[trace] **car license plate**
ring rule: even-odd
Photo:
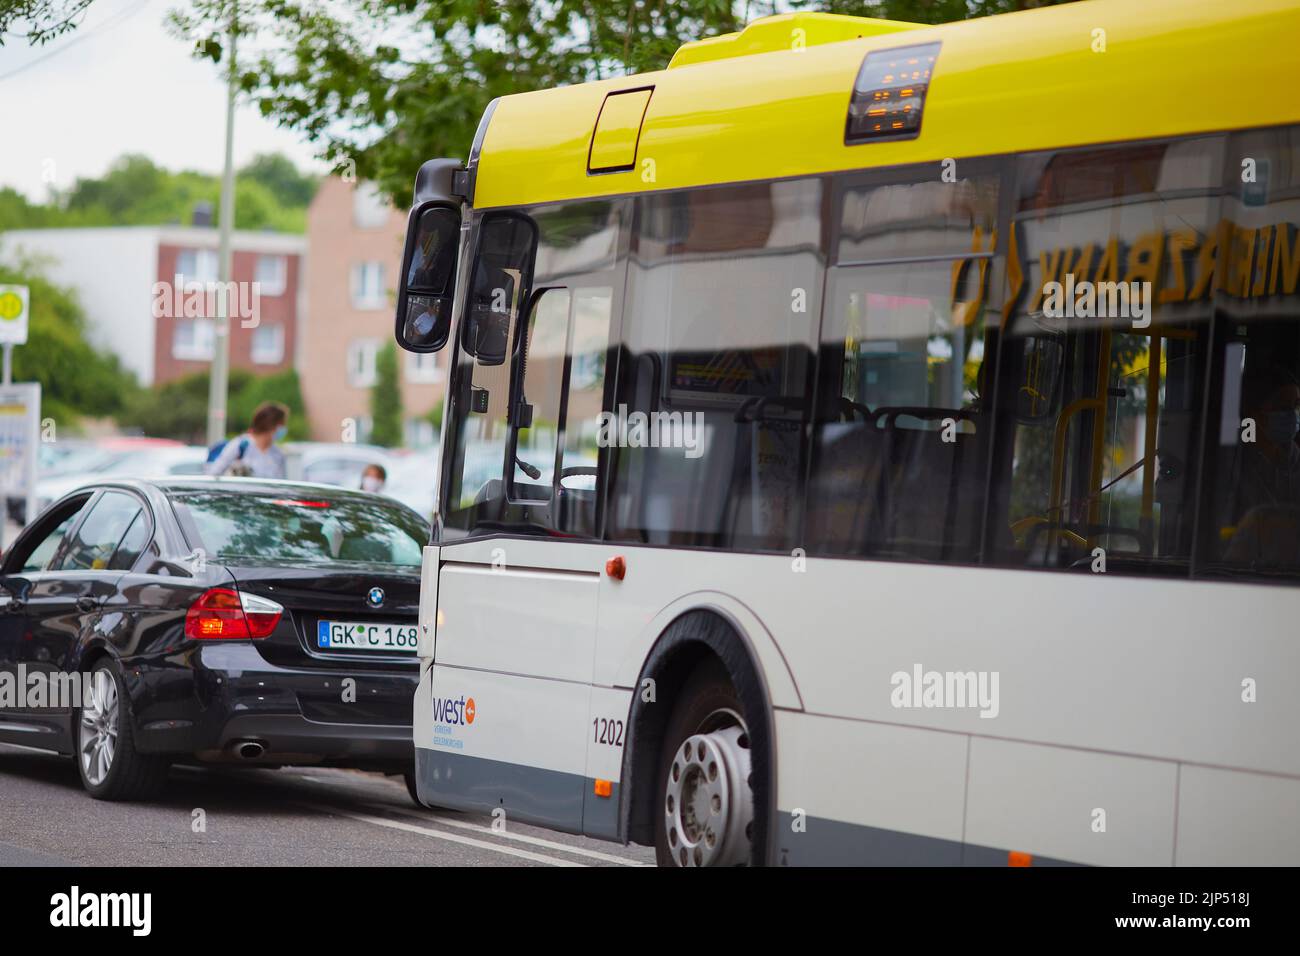
[[[339,650],[402,652],[414,653],[417,645],[417,625],[376,624],[372,623],[320,620],[318,624],[318,647]]]

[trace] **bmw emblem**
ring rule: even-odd
[[[375,586],[368,591],[366,599],[368,604],[373,607],[378,608],[384,603],[385,597],[385,593],[382,588]]]

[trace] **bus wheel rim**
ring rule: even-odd
[[[749,862],[753,801],[748,781],[752,770],[748,737],[743,726],[734,724],[715,731],[690,735],[675,751],[667,777],[664,807],[668,848],[675,864],[686,867],[739,865]]]

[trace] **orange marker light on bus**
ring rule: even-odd
[[[607,560],[605,567],[606,574],[611,578],[620,581],[624,579],[626,571],[626,564],[623,556],[616,556]]]
[[[1033,858],[1031,854],[1019,851],[1008,851],[1008,867],[1031,867]]]
[[[608,798],[612,797],[612,782],[608,780],[596,779],[593,786],[594,793],[597,797]]]

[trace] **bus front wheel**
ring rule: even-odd
[[[741,865],[751,862],[754,810],[750,740],[740,701],[720,664],[697,669],[684,687],[668,727],[660,761],[658,793],[661,801],[656,814],[656,855],[659,865],[688,867]]]

